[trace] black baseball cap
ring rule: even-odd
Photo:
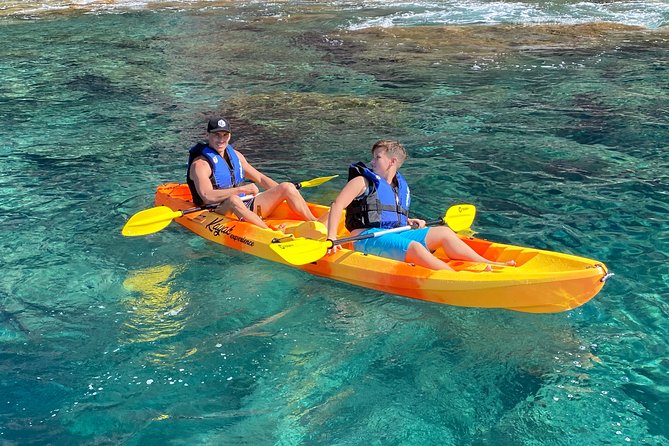
[[[231,133],[230,125],[227,119],[220,117],[213,117],[209,119],[208,124],[207,130],[209,133],[220,132],[224,131]]]

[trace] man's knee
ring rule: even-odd
[[[293,183],[289,182],[282,182],[284,183],[280,183],[278,187],[281,192],[282,196],[288,196],[295,195],[299,193],[296,187]]]
[[[233,210],[238,210],[244,207],[245,207],[244,201],[242,201],[241,197],[237,195],[233,195],[223,202],[227,201],[228,206]]]

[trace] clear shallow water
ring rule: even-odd
[[[137,2],[130,8],[107,2],[79,2],[77,11],[12,10],[11,2],[3,2],[6,16],[0,24],[0,115],[2,278],[0,282],[0,439],[9,444],[528,444],[669,444],[666,421],[669,410],[667,348],[668,118],[667,48],[666,13],[653,2],[636,8],[662,17],[640,29],[623,25],[588,25],[584,14],[573,21],[518,27],[512,19],[473,25],[446,18],[425,23],[394,21],[391,28],[369,28],[380,17],[416,17],[449,4],[394,5],[341,3],[338,10],[319,4],[226,6],[223,2]],[[128,216],[151,205],[155,184],[183,179],[187,147],[200,136],[204,114],[221,109],[234,120],[236,145],[276,179],[302,179],[344,172],[349,161],[366,158],[371,142],[381,137],[401,138],[412,152],[404,171],[411,180],[417,214],[432,218],[454,202],[474,202],[480,210],[476,228],[486,238],[589,256],[606,262],[617,275],[591,303],[568,313],[540,315],[440,306],[377,293],[312,277],[206,243],[174,225],[150,237],[125,239],[119,233]],[[343,178],[304,192],[312,201],[328,203],[344,183]],[[474,11],[484,3],[459,4],[460,9]]]

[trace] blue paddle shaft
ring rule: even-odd
[[[414,229],[418,229],[418,226],[407,225],[399,227],[365,234],[343,238],[335,240],[328,239],[332,247],[336,244],[342,244],[354,241],[364,240],[365,239],[374,238],[391,233],[396,233]],[[437,219],[426,222],[426,226],[432,226],[437,225],[444,224],[444,218],[440,219]]]

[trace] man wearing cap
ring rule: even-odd
[[[188,165],[187,182],[196,205],[201,206],[207,204],[220,203],[215,212],[223,214],[234,214],[241,220],[245,220],[263,228],[268,228],[262,219],[273,212],[278,205],[285,200],[290,208],[305,220],[312,221],[317,220],[293,183],[287,182],[279,184],[250,165],[242,154],[230,146],[231,131],[229,121],[221,117],[213,117],[208,121],[207,134],[208,144],[199,143],[190,149]],[[259,193],[258,186],[263,188],[265,192]],[[254,197],[250,199],[242,198],[249,195]],[[244,184],[247,179],[253,183]]]

